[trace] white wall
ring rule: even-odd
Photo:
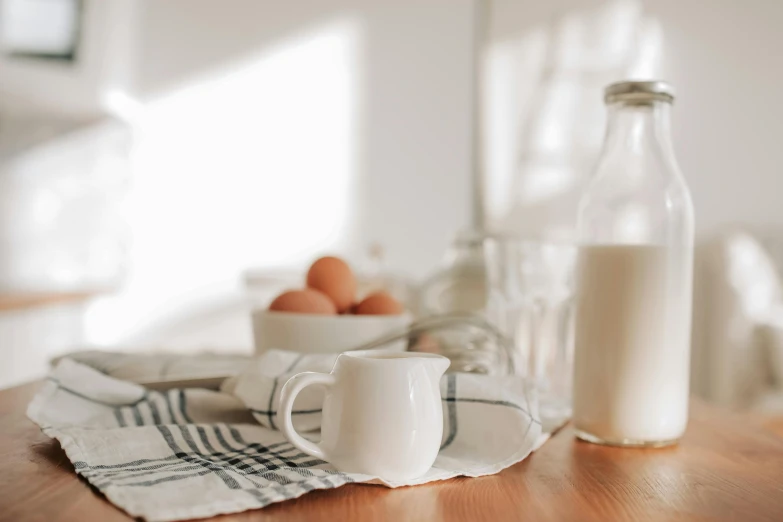
[[[93,340],[109,340],[235,283],[244,268],[301,264],[322,251],[335,250],[360,261],[370,242],[383,245],[389,268],[422,277],[435,266],[451,236],[470,221],[470,0],[300,0],[285,2],[266,0],[110,0],[87,3],[101,22],[88,33],[90,61],[71,73],[0,61],[0,90],[67,113],[109,109],[130,119],[136,127],[135,176],[126,212],[134,239],[129,245],[128,281],[121,294],[98,304],[88,322],[103,326]],[[493,131],[488,170],[493,223],[513,231],[568,236],[579,188],[590,169],[604,130],[600,86],[629,74],[655,73],[671,80],[680,92],[674,113],[676,151],[694,194],[699,233],[710,234],[728,221],[782,227],[778,143],[783,140],[783,106],[776,100],[782,73],[775,60],[783,46],[783,3],[763,0],[555,0],[548,2],[494,0],[491,52],[510,48],[505,59],[524,64],[509,81],[489,90],[491,120],[502,123]]]
[[[349,176],[351,194],[342,202],[351,222],[334,240],[335,247],[355,255],[364,254],[372,241],[383,245],[389,264],[397,270],[421,276],[434,266],[454,232],[468,223],[469,143],[469,54],[470,2],[440,0],[392,2],[385,1],[307,0],[288,2],[233,0],[226,2],[182,0],[142,2],[137,79],[141,100],[151,101],[189,85],[198,85],[277,53],[277,60],[287,60],[286,50],[326,31],[350,33],[344,73],[350,77],[342,87],[350,90],[349,99],[341,101],[350,115],[346,137],[350,142],[349,174],[330,173],[328,160],[318,178]],[[291,135],[297,155],[317,154],[318,140],[329,139],[329,128],[323,128],[323,137],[306,132],[310,126],[319,126],[319,113],[299,110],[311,99],[320,97],[324,104],[331,103],[319,83],[329,84],[330,67],[318,74],[290,74],[286,90],[271,92],[258,83],[258,96],[268,95],[279,98],[274,103],[289,105],[285,123],[299,128],[299,137]],[[283,143],[264,143],[263,129],[253,124],[248,130],[258,135],[237,137],[246,121],[275,119],[268,108],[247,103],[242,116],[232,120],[239,128],[215,129],[210,138],[241,155],[249,147],[263,150]],[[272,223],[251,223],[239,215],[223,221],[226,228],[251,237]],[[276,263],[260,245],[245,262],[262,266]],[[315,254],[329,242],[300,245],[299,261]],[[247,178],[272,174],[255,170],[268,167],[260,157],[246,167]],[[290,198],[291,212],[320,219],[302,203]],[[302,193],[311,189],[295,166],[274,176],[300,176]],[[254,185],[251,190],[275,189],[271,182]],[[193,123],[205,126],[221,124],[204,119]],[[294,67],[317,67],[302,61]]]
[[[679,98],[675,111],[674,132],[678,157],[692,189],[696,211],[697,229],[704,234],[711,234],[721,226],[732,223],[783,228],[783,205],[780,198],[783,193],[783,105],[780,101],[780,86],[783,76],[780,57],[783,50],[783,2],[764,0],[691,0],[687,2],[668,1],[649,2],[650,13],[660,19],[664,33],[665,73],[678,88]]]
[[[371,244],[381,244],[389,269],[421,278],[435,268],[454,234],[469,223],[470,179],[470,1],[441,0],[414,1],[302,0],[287,3],[251,0],[146,0],[139,3],[134,61],[137,66],[127,87],[107,93],[108,108],[128,118],[136,126],[135,177],[126,212],[134,238],[131,247],[128,279],[120,295],[97,302],[88,315],[88,335],[97,342],[114,342],[165,317],[182,313],[235,288],[242,270],[288,265],[302,268],[316,256],[329,252],[344,254],[360,269]]]
[[[270,256],[260,248],[243,252],[239,264],[261,266],[304,259],[330,244],[358,257],[372,241],[383,244],[390,267],[421,277],[434,266],[450,236],[469,222],[469,135],[471,1],[299,0],[294,2],[182,0],[89,2],[84,62],[68,80],[61,71],[0,59],[0,90],[73,110],[83,107],[105,108],[106,93],[120,91],[145,108],[202,89],[180,108],[195,113],[188,126],[200,128],[200,137],[178,140],[193,158],[186,168],[198,168],[205,143],[236,151],[245,161],[236,177],[235,195],[244,189],[275,191],[273,183],[244,181],[270,165],[245,153],[252,148],[264,150],[264,131],[274,127],[264,106],[235,108],[246,101],[227,100],[236,116],[211,121],[199,115],[198,95],[217,104],[209,92],[239,93],[219,86],[219,79],[270,57],[284,61],[286,50],[329,30],[351,32],[343,66],[347,94],[345,130],[343,212],[350,225],[309,244],[300,244],[286,256]],[[677,153],[693,191],[699,232],[707,235],[726,223],[741,222],[775,227],[783,225],[777,197],[782,185],[776,144],[783,138],[783,105],[775,101],[782,73],[774,58],[783,47],[783,3],[765,0],[644,0],[556,0],[549,2],[493,0],[489,63],[502,48],[519,70],[488,91],[491,118],[505,122],[489,133],[490,215],[498,226],[531,234],[554,222],[559,229],[569,228],[580,184],[590,170],[603,133],[602,84],[627,75],[655,74],[670,79],[678,89],[674,126]],[[319,89],[317,71],[285,92],[272,93],[290,114],[291,133],[274,137],[272,148],[287,144],[304,157],[329,124],[297,139],[297,126],[303,133],[318,118],[304,109],[329,102]],[[229,217],[214,216],[215,221],[244,235],[264,226],[258,214],[238,212]],[[536,124],[543,132],[567,128],[566,138],[546,154],[536,154]],[[640,33],[652,34],[653,57],[645,49]],[[188,178],[211,175],[214,166],[205,164]],[[292,199],[292,213],[307,214],[308,208]],[[142,170],[136,174],[151,181],[163,175]],[[309,67],[302,59],[290,69]],[[259,87],[258,98],[273,91]],[[328,160],[322,178],[330,177]],[[252,123],[267,119],[268,127]],[[223,186],[227,200],[233,190]],[[161,131],[158,142],[169,139]]]
[[[676,152],[693,194],[699,235],[708,237],[726,225],[736,223],[775,228],[783,227],[781,144],[783,137],[783,105],[779,101],[779,87],[783,79],[779,56],[783,48],[783,2],[764,0],[556,0],[549,2],[494,0],[493,43],[488,54],[489,68],[496,81],[489,84],[489,142],[490,213],[496,225],[526,234],[561,234],[573,225],[579,188],[592,168],[602,137],[604,124],[601,89],[606,83],[628,77],[661,76],[674,84],[678,95],[672,117]]]

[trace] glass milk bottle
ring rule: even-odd
[[[674,96],[669,84],[657,81],[628,81],[609,85],[604,92],[609,115],[605,143],[594,174],[586,188],[579,205],[578,231],[580,247],[577,271],[573,419],[577,437],[590,442],[626,446],[662,446],[674,443],[684,434],[688,415],[694,217],[689,190],[675,160],[670,135],[669,118]]]

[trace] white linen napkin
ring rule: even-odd
[[[220,392],[196,388],[153,391],[136,384],[112,378],[88,366],[66,358],[60,361],[30,405],[27,414],[49,436],[58,440],[77,471],[113,503],[131,515],[156,522],[206,517],[252,509],[300,496],[315,489],[328,489],[354,482],[380,483],[390,487],[419,484],[463,475],[473,477],[495,473],[523,459],[547,439],[520,377],[500,378],[469,374],[446,374],[441,381],[444,416],[444,435],[440,452],[431,470],[420,479],[404,482],[381,481],[377,477],[336,471],[331,465],[296,450],[276,429],[274,421],[280,389],[290,375],[306,370],[329,371],[337,355],[304,355],[273,350],[256,359],[246,361],[245,372],[227,381]],[[298,430],[317,429],[320,425],[320,393],[313,387],[302,392],[294,405],[294,420]]]

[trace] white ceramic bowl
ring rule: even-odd
[[[407,327],[412,320],[409,314],[395,315],[343,315],[333,316],[282,312],[263,310],[255,310],[252,315],[255,351],[257,355],[274,348],[306,353],[337,353],[358,347],[381,336]],[[404,351],[407,347],[405,339],[385,346],[384,349]]]

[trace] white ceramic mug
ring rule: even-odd
[[[432,466],[440,447],[443,427],[442,408],[439,381],[449,365],[449,359],[439,355],[381,350],[343,352],[338,358],[330,374],[307,372],[294,375],[282,388],[277,416],[278,424],[289,441],[303,452],[329,462],[340,471],[366,474],[393,481],[404,481],[422,476]],[[291,418],[292,407],[297,394],[305,387],[312,384],[325,385],[326,393],[322,414],[321,441],[316,444],[301,437],[294,429]]]

